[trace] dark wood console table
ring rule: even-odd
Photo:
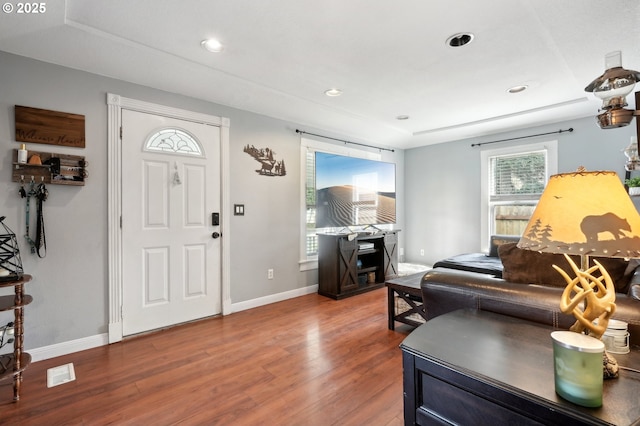
[[[553,351],[550,335],[552,327],[484,311],[460,310],[434,318],[412,332],[401,344],[403,353],[404,411],[406,425],[445,424],[492,425],[512,424],[583,425],[621,425],[640,424],[640,373],[621,369],[619,379],[605,380],[603,392],[603,406],[599,408],[588,408],[576,405],[563,399],[555,393]],[[621,366],[640,370],[640,351],[634,347],[630,354],[614,355]]]

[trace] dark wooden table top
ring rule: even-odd
[[[398,288],[405,287],[411,289],[416,289],[420,290],[421,279],[427,271],[420,272],[404,276],[397,277],[386,281],[385,283],[387,287]]]
[[[623,425],[640,423],[640,372],[620,369],[620,378],[604,381],[603,396],[603,406],[598,408],[581,407],[563,399],[555,393],[553,351],[550,334],[554,329],[548,326],[488,312],[472,310],[460,310],[434,318],[412,332],[402,343],[402,349],[445,366],[509,392],[524,396],[543,405],[557,405],[568,411],[591,415],[612,424]],[[629,354],[613,354],[620,366],[640,370],[640,348],[633,348]]]
[[[32,276],[28,274],[23,274],[20,278],[7,280],[6,281],[0,280],[0,288],[5,287],[10,287],[15,286],[29,282],[32,280]]]

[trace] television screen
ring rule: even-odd
[[[315,161],[316,209],[316,228],[387,224],[396,224],[396,202],[395,163],[384,162],[320,152],[316,152]]]

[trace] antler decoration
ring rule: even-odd
[[[563,313],[571,313],[577,320],[569,330],[580,333],[587,329],[591,336],[600,339],[607,328],[609,320],[615,311],[615,288],[611,278],[607,271],[598,261],[594,259],[595,266],[582,272],[571,258],[565,253],[566,258],[576,275],[573,279],[565,272],[554,264],[553,266],[564,278],[567,283],[560,302],[560,308]],[[591,274],[597,270],[601,271],[601,276],[595,277]],[[587,302],[583,311],[579,305],[583,300]],[[597,325],[592,321],[598,319]]]

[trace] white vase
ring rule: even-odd
[[[640,196],[640,187],[629,187],[629,195],[632,196]]]

